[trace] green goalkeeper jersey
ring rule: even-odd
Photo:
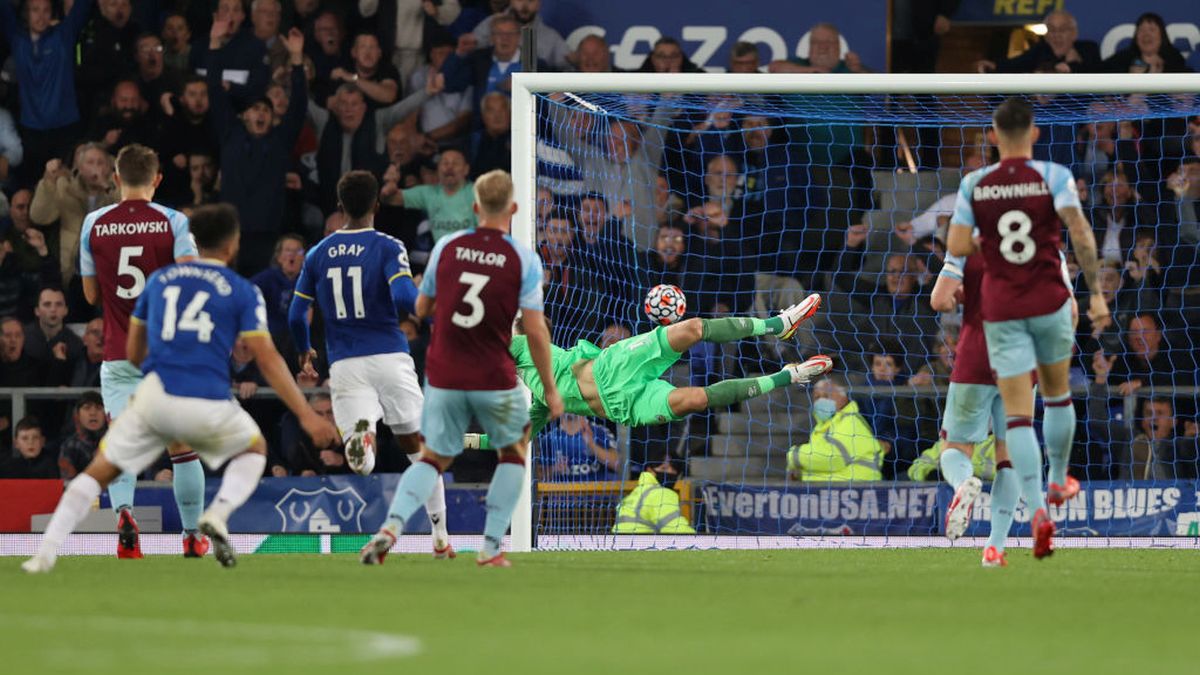
[[[572,368],[576,363],[597,358],[602,350],[594,344],[580,339],[574,348],[566,350],[551,344],[551,367],[559,392],[563,399],[565,412],[588,416],[595,415],[581,394]],[[515,359],[518,375],[532,393],[532,404],[530,409],[531,437],[536,435],[547,424],[548,410],[545,401],[545,392],[528,347],[526,335],[513,336],[509,351]]]

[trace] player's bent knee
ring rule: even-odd
[[[171,443],[167,448],[168,455],[173,457],[186,454],[192,453],[193,451],[190,446],[184,443],[176,441]]]
[[[97,454],[89,464],[84,471],[95,480],[103,487],[107,487],[112,482],[122,474],[121,469],[114,465],[102,454]]]
[[[703,321],[699,318],[694,317],[667,327],[667,336],[669,345],[677,352],[685,351],[703,339]]]
[[[243,454],[250,453],[254,454],[267,455],[267,446],[265,440],[260,436],[255,439],[255,440],[244,452]]]
[[[947,441],[944,445],[945,448],[951,448],[957,450],[969,458],[973,458],[974,444]]]
[[[704,411],[708,406],[708,395],[702,387],[686,387],[673,390],[668,397],[668,404],[672,412],[677,416],[683,416]]]

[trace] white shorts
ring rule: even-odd
[[[344,440],[351,435],[358,420],[368,420],[372,429],[381,418],[396,434],[411,434],[419,431],[424,397],[418,382],[413,360],[408,353],[390,353],[341,359],[330,366],[330,386],[334,419]]]
[[[210,468],[216,469],[233,457],[244,452],[261,438],[261,432],[252,417],[233,399],[221,400],[174,396],[166,392],[158,375],[151,373],[145,377],[136,390],[129,406],[114,422],[100,444],[100,450],[111,463],[128,473],[139,474],[152,464],[170,443],[178,441],[189,445]]]

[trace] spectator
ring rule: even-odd
[[[350,54],[352,62],[352,68],[335,67],[331,72],[330,78],[334,84],[349,83],[356,85],[366,98],[369,108],[373,109],[393,104],[398,100],[400,89],[398,70],[390,63],[383,62],[383,55],[378,39],[374,34],[363,32],[354,37]]]
[[[295,234],[285,234],[276,241],[274,256],[270,267],[254,276],[251,280],[260,290],[266,303],[268,328],[277,343],[288,338],[287,312],[292,300],[296,281],[304,261],[305,253],[304,238]]]
[[[237,123],[232,103],[221,84],[216,64],[211,62],[208,74],[209,92],[213,110],[213,126],[221,145],[221,198],[237,207],[242,225],[239,267],[244,273],[256,273],[268,262],[281,229],[284,206],[285,175],[290,167],[289,151],[294,145],[304,123],[307,92],[302,60],[304,36],[293,28],[285,39],[291,66],[291,99],[284,123],[272,128],[270,101],[264,98],[256,100],[242,114],[241,124]],[[214,20],[209,42],[210,58],[216,62],[222,61],[222,45],[234,25],[231,19]]]
[[[185,204],[190,207],[196,207],[217,202],[218,192],[216,184],[217,174],[217,164],[211,155],[203,152],[197,152],[188,155],[188,165],[189,187]]]
[[[1187,72],[1188,68],[1182,55],[1172,44],[1167,34],[1165,24],[1161,16],[1150,11],[1138,17],[1133,41],[1125,48],[1115,53],[1104,62],[1108,71],[1116,73],[1158,73]]]
[[[7,217],[0,220],[0,238],[8,240],[12,244],[14,258],[22,270],[35,271],[40,268],[41,258],[27,240],[29,229],[35,229],[30,218],[30,209],[33,193],[27,189],[21,189],[13,193],[9,203],[9,212]],[[39,230],[37,234],[44,245],[45,235]]]
[[[284,459],[294,475],[308,476],[348,474],[350,470],[346,464],[344,454],[337,449],[316,450],[307,434],[303,433],[295,417],[291,412],[286,412],[280,420],[280,443]],[[330,396],[324,393],[317,393],[309,396],[309,406],[319,415],[329,421],[333,421],[333,411]]]
[[[35,191],[30,206],[30,219],[35,225],[50,226],[57,222],[58,250],[62,282],[67,285],[74,278],[79,256],[79,238],[84,217],[91,211],[118,202],[118,196],[112,180],[114,166],[112,157],[99,144],[87,143],[76,152],[73,171],[69,171],[58,158],[45,163],[45,172]]]
[[[913,245],[916,240],[927,236],[946,232],[953,212],[958,195],[958,189],[946,190],[941,197],[911,221],[911,241],[904,242],[909,246]],[[964,177],[969,173],[984,167],[988,164],[984,149],[976,145],[966,149],[961,170]]]
[[[761,56],[757,43],[741,41],[734,44],[730,51],[730,64],[728,68],[729,73],[749,74],[758,73],[761,66]]]
[[[266,47],[263,42],[255,37],[251,29],[245,25],[245,10],[241,0],[218,0],[216,10],[212,16],[212,28],[208,40],[198,39],[190,51],[190,66],[192,70],[204,71],[210,83],[209,90],[210,97],[216,97],[215,88],[228,82],[228,96],[240,103],[250,102],[262,94],[270,77]],[[243,213],[242,224],[248,223]]]
[[[16,317],[8,316],[0,319],[0,363],[4,364],[0,371],[0,385],[7,387],[18,387],[41,386],[42,365],[30,357],[25,351],[25,331],[21,323]]]
[[[494,91],[498,91],[507,95],[511,88],[510,75],[521,70],[519,50],[520,44],[520,30],[518,21],[510,15],[498,15],[492,22],[492,46],[475,48],[475,40],[471,34],[460,36],[456,51],[447,58],[441,70],[445,78],[445,90],[452,92],[463,92],[469,87],[473,88],[473,109],[482,110],[481,103],[483,96]],[[539,58],[538,70],[548,70],[547,64]]]
[[[621,475],[621,458],[614,440],[603,425],[592,425],[587,418],[572,414],[566,414],[537,438],[539,450],[538,472],[539,480],[549,482],[620,480]]]
[[[472,176],[476,177],[494,169],[511,170],[511,103],[508,97],[498,92],[492,92],[482,99],[482,128],[471,135],[471,160]]]
[[[155,114],[162,108],[161,101],[164,95],[170,95],[175,91],[182,76],[166,69],[164,59],[164,47],[160,37],[152,33],[144,33],[137,38],[135,46],[135,57],[137,73],[137,81],[141,89],[142,97],[155,107]]]
[[[647,281],[645,273],[638,264],[639,252],[623,233],[624,228],[619,220],[609,216],[603,194],[585,193],[580,200],[574,249],[574,261],[577,271],[593,281],[591,285],[614,303],[606,313],[609,318],[614,318],[627,325],[636,325],[641,319],[640,305]]]
[[[25,26],[20,25],[13,2],[0,2],[0,26],[9,44],[16,73],[20,103],[20,123],[25,154],[25,179],[29,182],[36,180],[36,174],[50,159],[66,157],[77,137],[80,115],[75,90],[75,44],[92,8],[93,0],[76,0],[63,20],[53,25],[52,0],[28,0],[25,4]]]
[[[420,185],[413,188],[381,191],[381,197],[386,204],[425,211],[428,216],[434,244],[445,235],[461,230],[472,228],[477,224],[474,209],[474,183],[467,179],[471,169],[464,154],[461,150],[449,148],[443,151],[437,163],[438,185]]]
[[[46,440],[37,417],[28,416],[19,421],[16,427],[15,453],[4,463],[0,465],[0,478],[15,479],[58,479],[60,475],[58,465],[53,454],[45,451]]]
[[[709,289],[710,295],[699,298],[694,310],[702,316],[729,314],[745,315],[753,302],[756,261],[759,250],[752,238],[744,236],[743,219],[729,214],[720,199],[712,199],[690,209],[682,220],[690,227],[688,250],[704,257],[711,270],[720,270]]]
[[[654,205],[655,209],[654,223],[660,227],[670,223],[683,212],[683,200],[677,195],[671,191],[668,179],[660,172],[655,179]]]
[[[61,278],[57,258],[52,256],[43,233],[39,230],[31,227],[20,231],[14,226],[0,241],[0,317],[15,318],[32,317],[38,294],[44,282],[57,283]],[[22,252],[27,250],[31,257],[29,261],[22,260]]]
[[[141,28],[132,18],[131,0],[98,0],[99,14],[94,16],[88,27],[84,30],[80,44],[80,56],[77,83],[82,95],[81,103],[85,111],[94,110],[106,90],[120,77],[134,69],[137,37],[141,32]]]
[[[316,80],[319,84],[313,88],[321,101],[325,98],[319,94],[329,92],[334,88],[328,86],[333,69],[337,67],[350,68],[349,56],[346,52],[344,41],[345,37],[344,17],[333,8],[327,7],[319,12],[313,23],[313,41],[308,46],[307,55],[312,58]]]
[[[1174,402],[1169,399],[1156,398],[1143,400],[1138,422],[1139,432],[1133,439],[1128,465],[1122,462],[1117,470],[1121,480],[1194,480],[1197,476],[1197,437],[1195,421],[1185,425],[1182,434],[1176,418]]]
[[[107,418],[102,397],[95,390],[83,393],[76,403],[73,414],[71,435],[61,441],[58,446],[58,464],[61,476],[64,480],[70,480],[83,471],[90,464],[107,429]]]
[[[276,66],[283,66],[287,58],[286,48],[282,43],[280,32],[282,17],[282,8],[280,0],[251,0],[251,30],[255,38],[262,43],[273,73]]]
[[[1157,222],[1157,215],[1151,205],[1143,203],[1136,190],[1132,187],[1130,178],[1122,166],[1116,165],[1103,175],[1104,189],[1102,203],[1093,209],[1089,219],[1094,229],[1100,256],[1105,259],[1123,263],[1134,247],[1136,230],[1140,227],[1153,227]]]
[[[857,54],[851,51],[841,54],[841,35],[837,27],[828,23],[819,23],[809,31],[809,56],[787,60],[776,60],[769,64],[768,71],[774,73],[862,73],[869,72]]]
[[[97,317],[86,324],[82,340],[83,348],[83,357],[78,363],[70,384],[73,387],[100,387],[100,367],[103,360],[104,345],[103,318]]]
[[[192,36],[191,29],[185,16],[178,13],[171,13],[166,16],[163,23],[161,37],[164,48],[163,59],[165,69],[177,77],[182,78],[190,72],[189,68]]]
[[[1200,244],[1200,171],[1200,132],[1191,136],[1189,143],[1194,154],[1183,162],[1177,171],[1168,178],[1168,186],[1174,195],[1178,210],[1179,228],[1179,239],[1181,243],[1194,247]]]
[[[898,349],[892,340],[886,340],[872,348],[869,359],[870,368],[864,381],[867,385],[883,390],[883,394],[869,397],[860,407],[862,415],[877,438],[891,448],[893,459],[884,470],[885,477],[891,479],[904,474],[909,464],[919,456],[921,439],[936,437],[938,413],[931,399],[924,399],[908,395],[896,395],[891,389],[906,383],[900,377],[905,360],[897,356]],[[907,385],[917,386],[910,380]]]
[[[322,4],[321,0],[294,0],[285,3],[285,28],[297,27],[306,35],[312,35],[314,23]]]
[[[461,8],[458,0],[443,0],[437,3],[426,0],[358,0],[358,11],[365,18],[379,17],[374,24],[382,45],[392,52],[392,59],[402,81],[406,81],[424,64],[423,41],[428,39],[430,33],[444,33],[445,31],[430,31],[425,28],[430,22],[442,27],[453,24],[460,14]],[[418,86],[411,91],[421,90]]]
[[[210,100],[207,80],[197,75],[186,77],[175,101],[168,103],[167,117],[161,124],[158,141],[155,146],[162,160],[161,165],[163,179],[158,192],[165,203],[172,205],[196,204],[191,187],[193,180],[191,173],[189,155],[197,154],[207,156],[210,160],[216,156],[218,147],[214,139],[213,126],[210,120]]]
[[[60,288],[46,287],[40,291],[35,312],[36,321],[25,326],[25,354],[43,365],[42,380],[43,386],[67,386],[83,358],[83,343],[75,333],[63,324],[68,312],[65,296]]]
[[[1125,332],[1124,338],[1128,351],[1121,359],[1118,354],[1106,354],[1102,349],[1094,353],[1092,363],[1096,384],[1109,384],[1110,378],[1118,381],[1117,391],[1120,396],[1132,395],[1144,386],[1165,386],[1189,384],[1195,376],[1195,363],[1189,350],[1177,350],[1173,353],[1171,347],[1165,342],[1160,322],[1152,313],[1142,313],[1130,320]]]
[[[849,399],[845,386],[827,377],[816,383],[812,390],[812,413],[816,423],[812,430],[809,441],[799,446],[791,446],[787,454],[787,469],[791,478],[806,481],[879,481],[882,477],[880,469],[886,449],[875,437],[859,411],[857,403]]]
[[[469,86],[466,90],[459,92],[442,91],[429,99],[422,105],[417,128],[427,136],[430,145],[444,145],[452,143],[470,129],[473,98],[473,89]],[[409,91],[420,91],[425,89],[429,80],[439,74],[446,60],[454,50],[454,41],[447,36],[440,34],[432,37],[428,49],[429,66],[413,70],[409,80]]]
[[[6,110],[0,107],[0,186],[7,186],[15,176],[15,169],[21,166],[24,158],[24,149],[14,121],[11,114]]]
[[[517,21],[518,39],[521,28],[526,27],[532,28],[535,34],[538,60],[543,61],[555,70],[565,70],[570,67],[569,56],[569,49],[561,34],[544,23],[539,13],[542,0],[512,0],[505,11],[487,18],[477,25],[473,32],[479,47],[489,47],[492,43],[492,35],[498,22],[507,16]]]
[[[602,36],[593,33],[585,37],[580,41],[576,50],[574,60],[577,72],[585,73],[602,73],[613,72],[611,60],[611,52],[608,44]]]
[[[679,495],[674,488],[676,481],[685,473],[686,461],[677,457],[663,458],[662,463],[641,471],[638,477],[637,487],[622,500],[618,507],[616,522],[612,531],[616,534],[696,534],[686,519],[680,514]]]
[[[108,106],[101,110],[93,122],[89,136],[90,140],[96,141],[111,154],[115,156],[126,145],[137,143],[145,145],[152,143],[152,127],[147,115],[150,106],[142,96],[138,83],[131,79],[121,79],[114,85]]]
[[[1075,17],[1065,10],[1056,10],[1047,15],[1044,20],[1047,31],[1044,37],[1027,50],[1018,56],[995,63],[983,60],[979,65],[980,72],[1020,73],[1087,73],[1102,72],[1105,68],[1100,56],[1100,51],[1095,42],[1088,40],[1079,40],[1078,26]]]
[[[650,53],[638,70],[642,72],[665,73],[678,73],[682,72],[695,73],[704,72],[696,64],[686,57],[678,40],[668,36],[664,36],[656,40]]]

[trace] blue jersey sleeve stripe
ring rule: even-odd
[[[248,337],[259,336],[270,337],[270,332],[266,330],[256,329],[252,330],[248,330],[242,331],[238,334],[243,337]]]
[[[389,284],[402,277],[406,276],[411,278],[412,274],[407,270],[403,270],[391,276],[388,280]]]
[[[293,291],[294,295],[301,298],[306,299],[304,300],[315,301],[314,297],[305,294],[299,291]]]
[[[129,318],[130,323],[139,324],[144,324],[145,322],[144,320],[136,316],[131,315]]]

